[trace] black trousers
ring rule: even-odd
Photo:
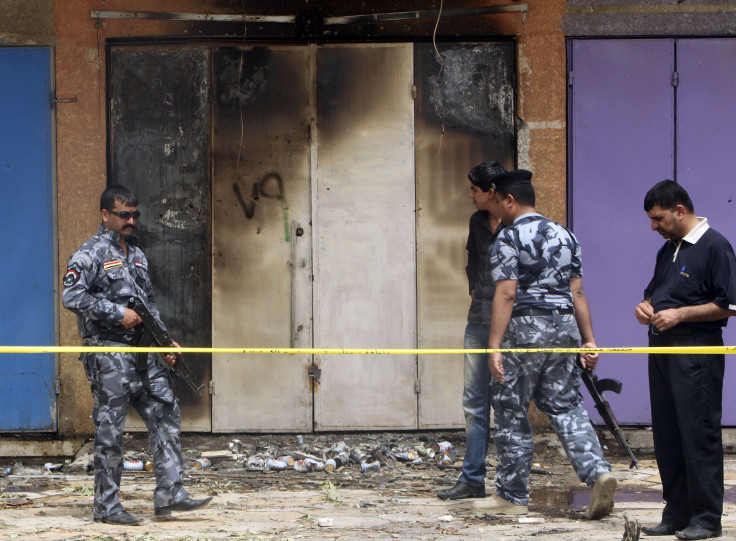
[[[649,379],[653,435],[656,458],[663,485],[663,497],[666,503],[661,522],[679,526],[696,525],[711,529],[721,529],[724,489],[724,474],[721,420],[722,414],[722,394],[725,360],[725,355],[703,354],[649,354]],[[678,336],[665,333],[649,335],[650,346],[714,346],[723,345],[721,329],[715,332]]]

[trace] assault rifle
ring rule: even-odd
[[[578,365],[582,370],[581,377],[595,403],[595,407],[605,422],[609,430],[621,447],[625,449],[631,460],[630,468],[639,468],[638,462],[633,453],[629,445],[623,436],[621,429],[603,392],[610,391],[620,394],[622,387],[622,383],[614,379],[605,379],[599,380],[595,373],[584,368],[579,359],[577,361]]]
[[[128,307],[135,311],[140,317],[145,330],[140,343],[140,347],[149,347],[153,341],[159,347],[175,347],[174,341],[170,337],[166,330],[159,324],[150,312],[145,304],[138,297],[130,297]],[[174,372],[180,376],[190,389],[200,396],[205,384],[197,385],[193,379],[188,366],[184,361],[182,354],[172,350],[171,354],[175,357],[176,361],[173,366]],[[144,370],[145,374],[143,377],[144,387],[147,381],[147,353],[139,353],[136,360],[136,367],[139,372]]]

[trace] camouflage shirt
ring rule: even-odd
[[[62,298],[63,306],[77,314],[79,332],[83,339],[105,333],[120,334],[125,332],[121,324],[130,298],[136,296],[146,303],[154,318],[161,324],[159,314],[154,301],[153,289],[148,272],[148,261],[133,237],[126,238],[128,252],[127,258],[119,242],[119,235],[101,224],[98,232],[84,243],[69,259],[67,270],[64,276]]]
[[[570,277],[582,277],[581,248],[574,235],[562,226],[536,213],[530,213],[518,217],[512,225],[502,230],[491,249],[492,274],[495,281],[504,280],[518,280],[515,304],[514,309],[535,308],[551,310],[573,307],[570,285]]]

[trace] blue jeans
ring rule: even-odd
[[[462,472],[458,480],[476,488],[485,486],[486,466],[486,457],[489,445],[490,431],[490,376],[487,354],[466,354],[464,358],[464,382],[463,407],[466,425],[466,451],[464,456]],[[490,326],[476,323],[467,323],[464,338],[464,349],[487,349]]]

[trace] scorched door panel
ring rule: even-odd
[[[315,260],[314,277],[314,324],[315,348],[412,348],[416,346],[415,196],[412,87],[412,45],[379,44],[368,46],[325,46],[317,51],[317,161],[316,180],[313,192]],[[321,369],[321,378],[315,388],[315,426],[316,430],[385,429],[409,429],[417,427],[417,401],[415,393],[416,359],[414,355],[318,355],[314,361]]]

